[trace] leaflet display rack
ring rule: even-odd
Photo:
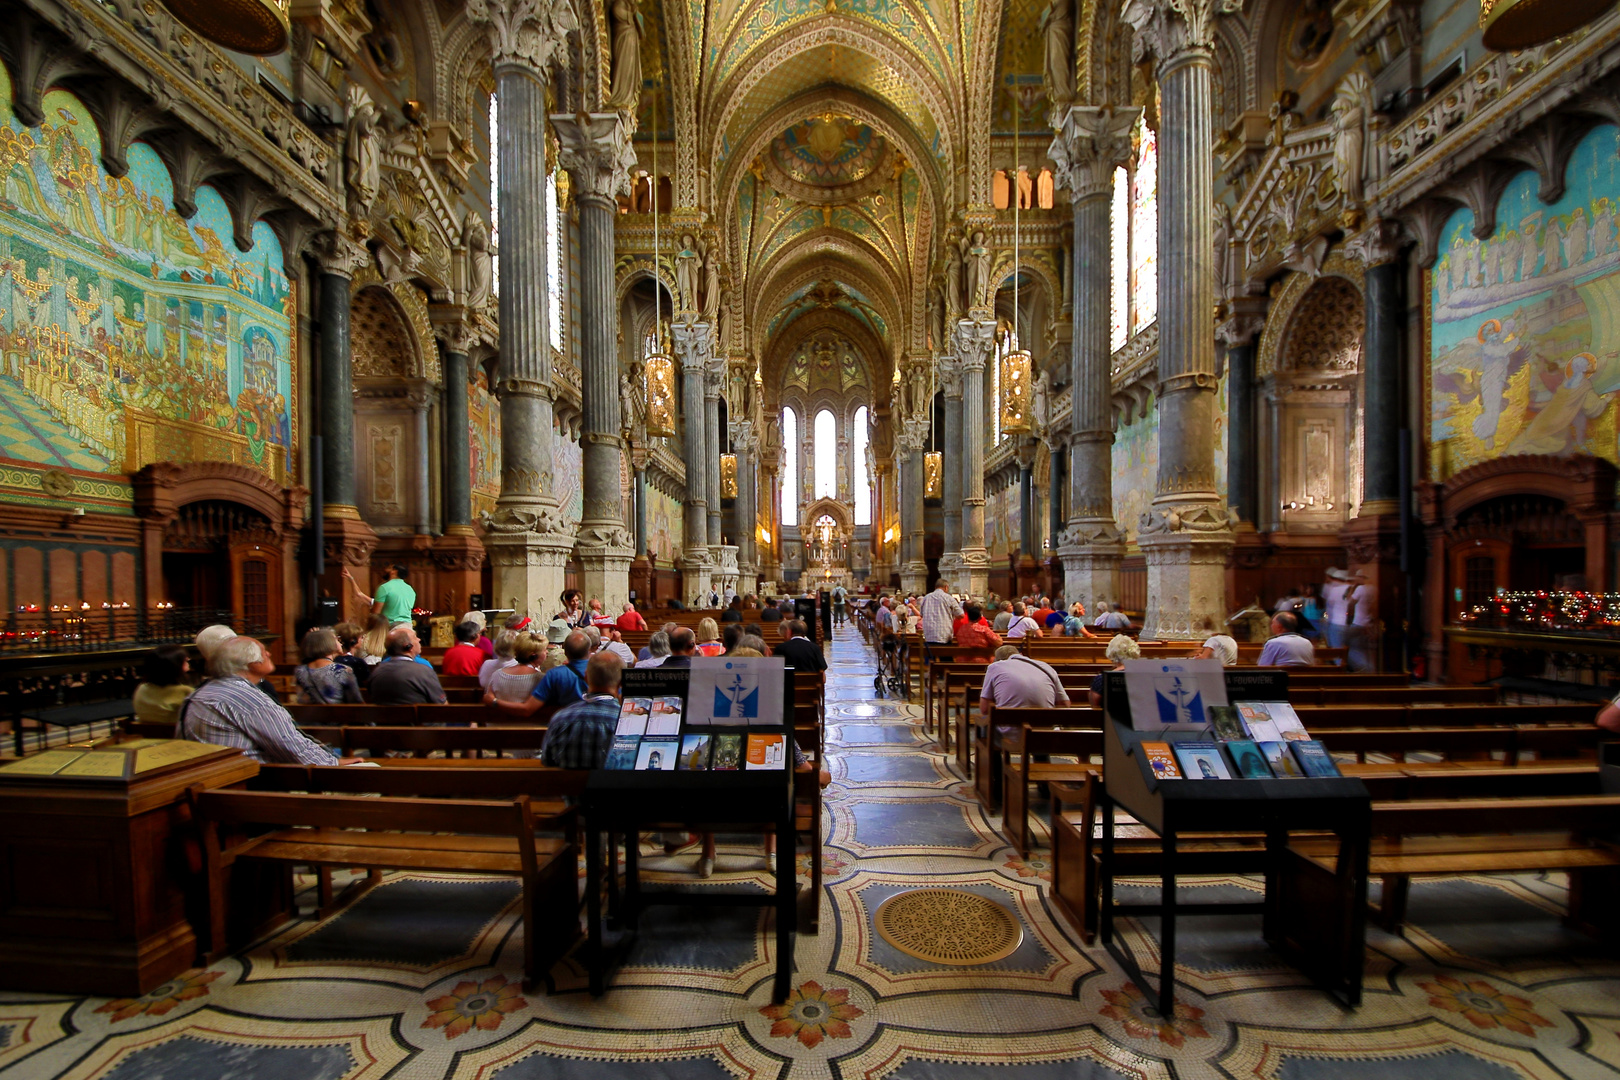
[[[1104,789],[1100,800],[1102,823],[1099,875],[1101,894],[1099,938],[1147,997],[1154,995],[1139,965],[1113,933],[1116,914],[1160,918],[1158,1008],[1163,1015],[1174,1015],[1176,927],[1180,915],[1261,914],[1263,939],[1320,986],[1352,1006],[1359,1005],[1364,965],[1368,851],[1371,818],[1370,795],[1361,780],[1349,777],[1197,780],[1162,778],[1155,774],[1141,745],[1145,742],[1211,741],[1207,727],[1140,731],[1133,729],[1124,672],[1110,672],[1105,682]],[[1176,896],[1179,839],[1210,834],[1262,834],[1265,839],[1265,895],[1258,903],[1180,903]],[[1115,904],[1115,806],[1155,832],[1162,842],[1160,899],[1155,903]],[[1335,833],[1341,846],[1333,878],[1308,880],[1289,874],[1284,859],[1290,832]],[[1233,701],[1286,700],[1286,672],[1227,672],[1227,693]]]
[[[797,884],[794,842],[793,694],[778,693],[782,705],[777,715],[749,719],[749,733],[782,733],[787,741],[787,754],[781,768],[676,771],[602,769],[591,772],[582,799],[586,835],[589,990],[594,996],[603,992],[609,960],[603,941],[602,885],[618,859],[611,850],[604,866],[602,836],[623,836],[625,845],[625,888],[621,897],[614,888],[619,924],[633,932],[642,909],[655,905],[769,906],[775,908],[776,961],[773,1002],[785,1001],[791,989],[797,912]],[[670,827],[709,832],[765,827],[775,830],[780,850],[776,863],[774,892],[648,890],[641,887],[637,857],[640,832]],[[684,698],[686,671],[656,669],[661,675],[659,692],[670,693],[677,684]]]

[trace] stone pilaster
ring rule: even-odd
[[[483,519],[494,581],[492,603],[543,617],[553,611],[563,588],[565,564],[574,543],[574,530],[559,506],[553,467],[554,420],[546,285],[548,264],[545,223],[545,91],[552,63],[567,60],[567,34],[579,26],[567,0],[468,0],[469,21],[484,27],[489,40],[502,120],[494,155],[502,210],[499,301],[501,349],[498,377],[502,440],[502,480],[496,510]]]
[[[927,587],[927,566],[924,556],[924,455],[926,444],[926,420],[914,418],[905,421],[904,430],[896,440],[901,484],[901,557],[900,574],[902,591],[921,594]]]
[[[705,458],[707,444],[704,403],[706,374],[711,358],[711,326],[703,323],[677,323],[672,326],[673,348],[681,369],[683,384],[683,453],[686,468],[685,551],[682,563],[684,601],[710,590],[715,559],[708,545],[708,497]],[[714,500],[718,504],[718,490]]]
[[[588,596],[602,599],[606,611],[615,611],[628,598],[633,539],[623,523],[621,480],[623,440],[621,436],[617,347],[618,309],[614,284],[616,196],[629,193],[629,176],[636,163],[625,121],[618,112],[580,115],[554,114],[551,118],[559,140],[559,160],[570,176],[572,196],[579,209],[582,412],[583,513],[577,536],[582,591]]]
[[[990,429],[985,414],[984,369],[994,356],[994,321],[964,319],[958,322],[955,331],[955,351],[962,375],[962,426],[964,434],[961,448],[964,481],[962,527],[963,533],[961,553],[965,579],[963,583],[951,582],[952,586],[982,600],[988,591],[989,559],[985,541],[984,507],[985,503],[984,474],[985,434]]]
[[[942,490],[943,550],[938,566],[939,574],[955,588],[961,588],[967,579],[961,555],[962,541],[963,493],[965,482],[964,459],[958,449],[963,446],[962,405],[963,397],[961,368],[954,356],[941,356],[937,362],[937,370],[944,403],[944,440],[942,449]]]
[[[1053,535],[1064,573],[1065,600],[1082,602],[1092,611],[1098,601],[1118,602],[1119,566],[1125,550],[1113,511],[1110,318],[1111,189],[1114,169],[1130,155],[1130,134],[1141,109],[1074,106],[1064,114],[1049,153],[1058,167],[1056,179],[1071,195],[1073,219],[1071,409],[1069,462],[1070,514],[1065,528]]]
[[[1122,15],[1135,29],[1138,45],[1154,55],[1161,102],[1158,229],[1159,274],[1158,281],[1160,460],[1154,500],[1140,527],[1138,541],[1148,564],[1148,594],[1143,637],[1194,637],[1226,625],[1226,563],[1233,541],[1227,510],[1217,491],[1214,449],[1217,386],[1213,318],[1215,295],[1213,188],[1213,18],[1231,8],[1233,0],[1179,0],[1174,4],[1127,0]]]

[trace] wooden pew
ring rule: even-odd
[[[498,761],[508,753],[535,751],[534,757],[519,760],[532,761],[543,746],[546,730],[543,726],[502,725],[489,727],[448,727],[426,726],[389,727],[379,726],[344,727],[340,733],[340,743],[344,756],[353,756],[363,750],[375,756],[391,752],[413,754],[423,758],[432,753],[495,754]],[[396,764],[406,759],[388,759]]]
[[[522,882],[525,989],[529,989],[579,938],[577,846],[571,839],[536,836],[539,828],[569,827],[573,814],[537,816],[529,793],[505,801],[266,793],[195,788],[191,793],[192,813],[200,825],[209,896],[209,964],[226,955],[226,901],[230,866],[244,857],[297,864],[515,876]],[[558,778],[555,796],[574,790],[577,780]]]
[[[1101,728],[1056,730],[1051,728],[1035,728],[1025,724],[1020,727],[1018,753],[1007,753],[1003,785],[1005,802],[1002,830],[1022,858],[1027,858],[1030,848],[1028,813],[1028,792],[1031,783],[1087,783],[1102,774],[1103,734]],[[1073,763],[1036,762],[1035,755],[1056,755],[1075,756],[1078,760]]]

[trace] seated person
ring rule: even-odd
[[[632,602],[626,601],[623,605],[623,612],[618,616],[617,621],[618,628],[622,631],[644,631],[648,628],[644,616],[637,610]]]
[[[1027,613],[1026,605],[1020,602],[1014,605],[1012,618],[1009,622],[1006,637],[1009,641],[1018,640],[1027,636],[1043,637],[1044,633],[1038,622]]]
[[[477,644],[481,634],[477,624],[469,620],[465,620],[455,626],[453,631],[456,643],[446,650],[440,666],[444,676],[477,676],[484,662],[489,658]]]
[[[822,684],[825,685],[825,675],[828,665],[821,649],[808,637],[809,627],[803,620],[793,619],[779,625],[789,628],[789,638],[774,649],[774,655],[784,658],[786,666],[797,672],[808,672],[817,674]]]
[[[543,723],[559,710],[583,699],[587,689],[586,676],[587,660],[591,653],[590,638],[583,632],[577,629],[567,634],[562,646],[566,662],[546,671],[529,696],[520,702],[499,701],[493,692],[485,692],[484,704],[495,706],[508,716],[533,719],[538,723]]]
[[[1070,701],[1057,673],[1048,663],[1020,654],[1016,646],[1003,645],[995,652],[995,661],[987,668],[981,689],[979,706],[981,715],[988,719],[992,707],[1013,708],[1064,708],[1070,706]]]
[[[394,626],[388,633],[386,641],[386,657],[375,669],[369,681],[367,690],[372,704],[387,705],[442,704],[448,700],[437,676],[431,666],[416,662],[421,650],[419,638],[411,625],[406,623]]]
[[[964,650],[956,655],[960,661],[976,660],[990,660],[994,651],[1003,645],[1003,638],[993,630],[989,621],[985,619],[980,605],[970,602],[966,608],[963,622],[955,631],[955,643]]]
[[[274,671],[275,663],[256,639],[240,636],[213,645],[209,665],[210,679],[188,698],[181,711],[178,734],[183,739],[242,749],[247,756],[258,762],[315,765],[349,764],[360,759],[341,759],[299,731],[286,709],[257,690],[256,683]]]
[[[614,652],[602,651],[590,657],[585,666],[585,692],[579,700],[560,709],[551,717],[542,748],[542,763],[546,766],[569,769],[599,769],[603,767],[614,737],[620,711],[619,692],[623,663]]]
[[[332,628],[318,627],[306,633],[301,643],[301,664],[292,672],[297,690],[297,699],[300,704],[359,704],[363,702],[358,682],[352,669],[336,662],[341,650],[341,643]]]
[[[1271,620],[1271,629],[1274,636],[1266,643],[1257,662],[1259,666],[1309,666],[1314,664],[1314,645],[1299,633],[1299,620],[1293,612],[1278,612]]]
[[[1205,640],[1197,654],[1197,658],[1213,658],[1219,660],[1223,667],[1235,666],[1238,656],[1237,644],[1233,638],[1227,635],[1213,635]]]
[[[170,644],[158,646],[149,653],[143,665],[142,680],[135,690],[132,703],[136,719],[145,722],[175,724],[182,704],[194,689],[185,679],[190,670],[188,653],[183,645]]]
[[[1111,670],[1118,671],[1123,669],[1125,660],[1141,658],[1140,647],[1136,640],[1125,634],[1116,634],[1110,641],[1105,650],[1105,657],[1115,665]],[[1088,699],[1091,706],[1099,708],[1103,706],[1103,695],[1106,673],[1102,672],[1095,677],[1088,691]]]

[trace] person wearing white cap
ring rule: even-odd
[[[1351,584],[1348,588],[1347,601],[1350,608],[1349,623],[1345,630],[1345,644],[1349,650],[1348,659],[1350,667],[1359,672],[1373,671],[1374,667],[1371,646],[1376,615],[1376,593],[1366,582],[1366,574],[1359,570],[1350,575]]]

